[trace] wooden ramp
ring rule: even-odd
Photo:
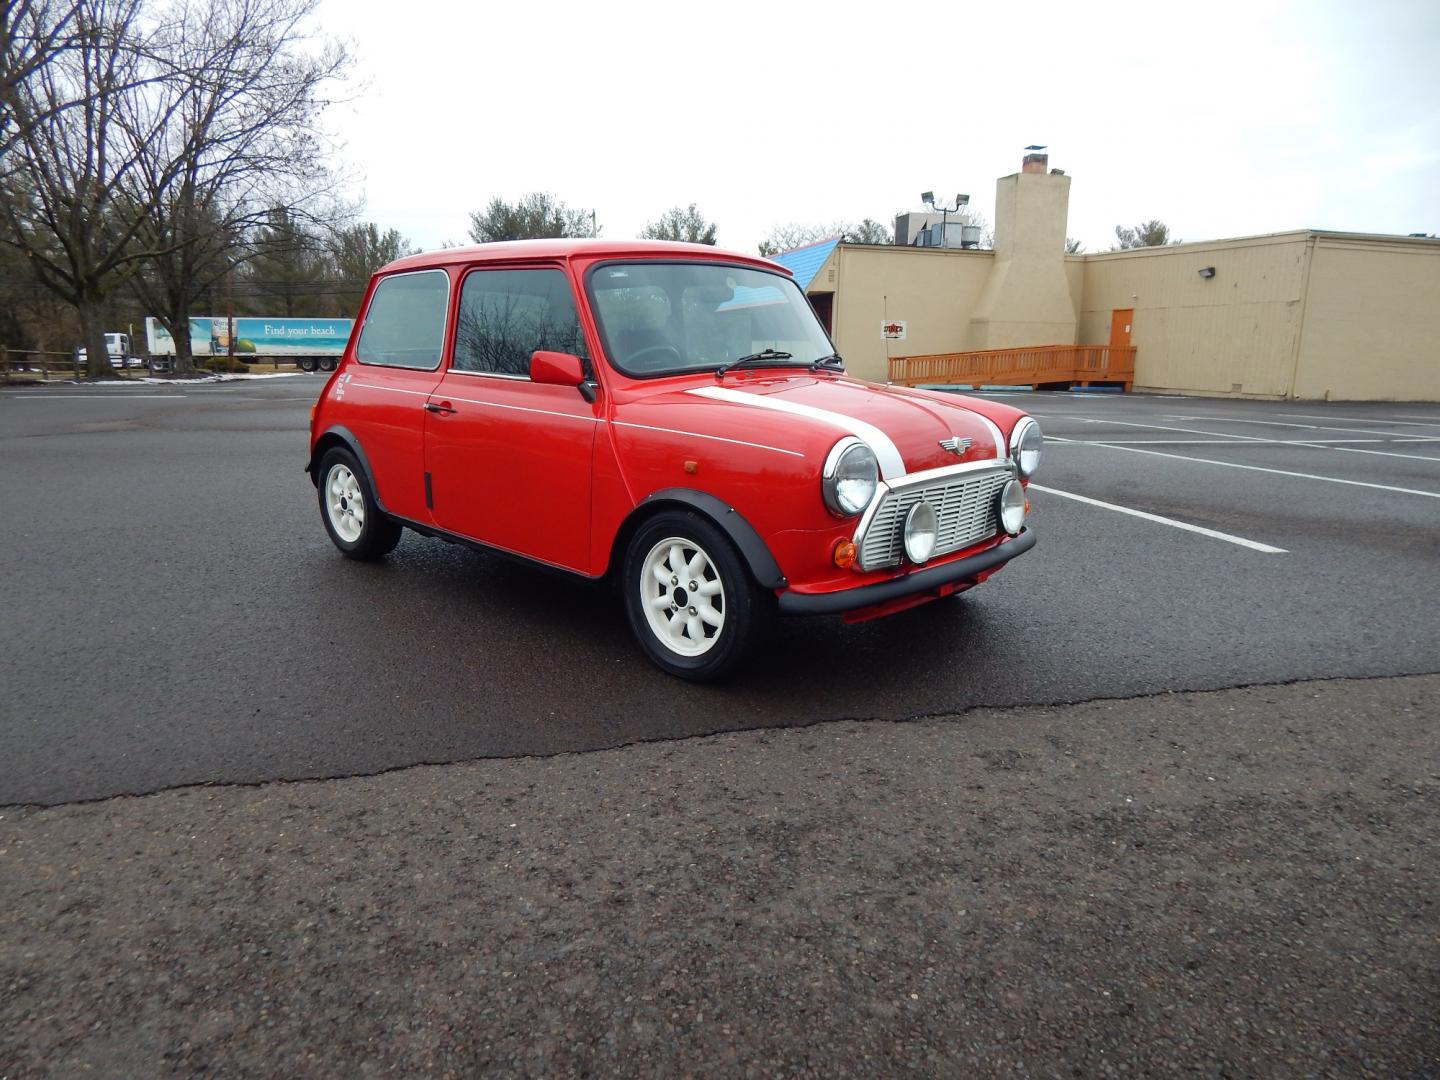
[[[889,382],[911,386],[923,384],[988,385],[1029,385],[1033,388],[1045,383],[1064,383],[1088,386],[1093,382],[1118,382],[1127,393],[1133,386],[1136,348],[1132,345],[1052,345],[970,352],[893,357],[889,358]]]

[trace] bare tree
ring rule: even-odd
[[[716,224],[707,221],[698,211],[695,203],[690,203],[687,209],[677,206],[668,210],[655,222],[649,223],[639,235],[643,239],[654,239],[698,243],[712,246],[716,244]]]
[[[91,376],[109,371],[101,318],[106,300],[149,253],[136,240],[152,208],[126,190],[143,144],[163,134],[170,117],[162,110],[154,110],[139,122],[122,123],[117,113],[123,93],[148,81],[150,30],[140,26],[140,0],[81,0],[76,6],[71,43],[18,81],[9,95],[14,114],[9,166],[0,180],[0,241],[22,251],[37,281],[76,309]]]
[[[313,12],[319,0],[178,0],[168,11],[155,46],[173,70],[163,82],[124,98],[123,116],[138,131],[148,128],[147,117],[158,109],[171,117],[159,135],[141,146],[131,184],[136,202],[150,207],[136,238],[149,253],[142,272],[130,278],[135,294],[171,334],[176,346],[175,370],[185,372],[193,368],[188,325],[193,303],[226,281],[251,252],[251,236],[279,210],[291,216],[324,214],[326,226],[337,209],[323,199],[332,186],[319,119],[326,102],[323,95],[350,60],[344,48],[332,42],[313,42],[300,26]]]
[[[80,43],[79,27],[82,4],[79,0],[12,0],[0,8],[0,161],[24,131],[50,114],[79,104],[78,100],[55,101],[40,111],[21,108],[17,96],[22,84],[60,53],[77,47]]]
[[[1083,253],[1085,244],[1077,239],[1067,237],[1065,243],[1065,254],[1077,255]]]

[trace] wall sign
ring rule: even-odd
[[[881,325],[882,340],[906,340],[906,320],[884,320]]]

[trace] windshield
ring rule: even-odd
[[[779,355],[764,358],[765,367],[807,366],[835,352],[809,304],[793,281],[779,274],[732,265],[692,263],[645,262],[601,265],[589,277],[589,288],[608,358],[621,372],[640,377],[696,370],[712,370],[770,350]]]

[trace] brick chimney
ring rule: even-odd
[[[1047,172],[1048,164],[1048,154],[1038,153],[1028,153],[1022,160],[1022,172],[1043,174]]]

